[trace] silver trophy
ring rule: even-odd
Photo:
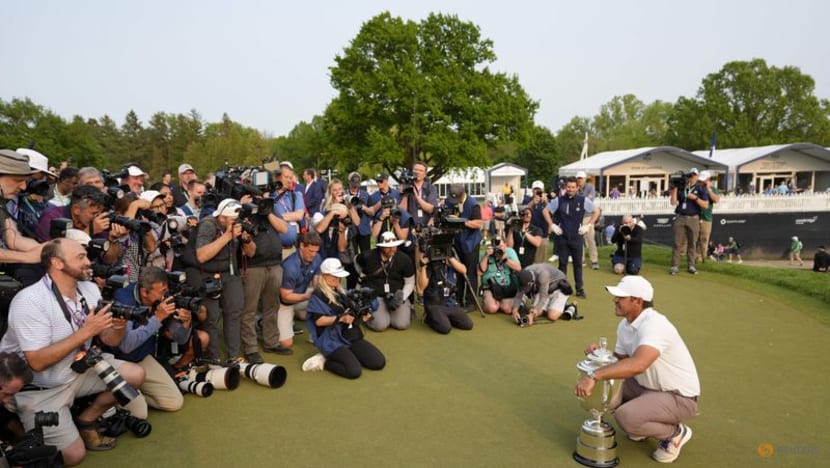
[[[613,467],[620,463],[616,453],[615,429],[609,424],[603,421],[603,417],[611,412],[618,404],[624,379],[610,379],[608,380],[596,380],[596,384],[590,396],[586,398],[580,398],[582,407],[590,412],[593,417],[584,421],[577,442],[576,449],[573,456],[576,461],[587,466],[600,468]],[[580,380],[589,372],[614,363],[618,360],[607,347],[607,341],[606,337],[599,337],[599,348],[587,355],[585,360],[581,361],[577,366]]]

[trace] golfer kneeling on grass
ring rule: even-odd
[[[616,316],[623,318],[618,325],[615,355],[619,361],[592,371],[578,381],[573,393],[579,397],[588,397],[593,391],[597,380],[624,379],[621,402],[615,410],[615,418],[630,440],[639,441],[652,437],[660,442],[652,456],[657,462],[671,463],[679,456],[681,448],[691,439],[692,431],[685,423],[697,414],[700,385],[695,365],[689,351],[674,325],[663,315],[653,309],[653,287],[643,276],[625,276],[618,285],[605,287],[613,297]],[[592,344],[584,351],[588,354],[598,348],[598,344]]]
[[[320,265],[321,281],[309,300],[307,308],[307,325],[312,335],[313,342],[322,355],[313,356],[304,363],[303,370],[326,370],[350,379],[360,378],[362,367],[373,370],[381,370],[385,365],[385,357],[376,347],[364,339],[359,324],[359,320],[365,321],[371,319],[371,313],[356,319],[341,303],[345,292],[340,285],[341,279],[349,275],[337,258],[328,258]]]

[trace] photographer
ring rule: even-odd
[[[674,211],[676,215],[673,226],[673,232],[674,238],[670,274],[675,276],[678,272],[681,255],[685,252],[687,256],[688,267],[687,271],[691,274],[697,274],[695,263],[697,254],[696,243],[699,234],[701,210],[709,207],[709,195],[707,189],[697,184],[699,172],[696,168],[692,168],[687,174],[672,179],[672,186],[670,190],[670,204],[676,207]]]
[[[126,273],[130,282],[136,282],[141,268],[145,263],[148,255],[156,249],[156,239],[152,230],[152,226],[146,221],[141,221],[138,216],[139,210],[149,210],[150,202],[140,197],[133,192],[128,192],[121,198],[115,201],[112,214],[118,218],[110,221],[112,225],[129,225],[125,235],[111,238],[111,243],[121,245],[119,261],[127,268]]]
[[[524,208],[531,212],[530,224],[538,228],[541,233],[541,241],[536,247],[535,252],[535,256],[530,263],[545,263],[548,259],[548,249],[550,233],[549,230],[549,225],[545,218],[544,213],[548,199],[544,192],[544,184],[541,180],[537,180],[532,183],[532,196],[527,196],[523,201]]]
[[[612,237],[611,241],[617,245],[617,249],[612,255],[611,261],[613,270],[616,274],[638,275],[642,264],[641,255],[643,236],[644,232],[642,228],[631,215],[625,215],[620,225]]]
[[[333,179],[328,186],[328,193],[321,213],[316,214],[314,220],[314,228],[320,235],[322,239],[321,254],[323,258],[340,258],[340,253],[347,251],[347,244],[349,240],[348,229],[361,223],[359,216],[355,208],[345,205],[343,185],[338,179]]]
[[[244,292],[238,262],[238,252],[241,248],[243,255],[250,257],[254,255],[256,247],[249,234],[243,231],[242,225],[237,222],[242,206],[239,201],[229,198],[221,201],[212,215],[202,219],[196,229],[196,235],[190,239],[189,246],[195,239],[195,263],[188,264],[187,281],[191,286],[209,289],[203,303],[207,307],[208,313],[207,321],[203,325],[209,336],[209,343],[207,349],[207,359],[219,360],[219,320],[222,319],[225,346],[229,361],[237,361],[244,359],[241,355],[241,314],[244,307]]]
[[[715,204],[720,202],[720,193],[715,184],[711,181],[712,173],[706,170],[701,172],[698,178],[698,183],[702,189],[706,190],[709,197],[709,205],[705,208],[701,209],[700,218],[700,226],[697,244],[698,252],[698,260],[704,264],[707,257],[707,249],[711,238],[713,215],[713,208]]]
[[[13,397],[27,385],[31,383],[33,376],[32,372],[25,360],[17,354],[3,351],[0,355],[0,441],[9,442],[16,437],[22,435],[24,431],[20,422],[16,415],[6,408],[13,404]]]
[[[55,239],[43,245],[42,260],[48,273],[41,280],[19,292],[12,301],[9,321],[10,327],[0,343],[0,350],[15,353],[23,353],[34,373],[33,383],[14,397],[16,409],[26,430],[34,428],[34,415],[36,411],[54,411],[60,413],[58,426],[44,428],[45,443],[59,448],[67,465],[78,464],[84,457],[87,450],[108,450],[115,446],[115,439],[100,435],[95,421],[118,400],[91,366],[81,373],[76,373],[71,366],[75,360],[89,350],[94,337],[109,346],[116,346],[124,336],[125,324],[123,319],[114,319],[107,306],[94,309],[101,297],[98,287],[90,281],[90,263],[85,250],[78,242],[67,239]],[[128,384],[137,387],[143,383],[144,373],[140,366],[114,359],[106,353],[102,359],[115,368]],[[93,403],[78,416],[74,424],[69,409],[76,397],[97,394]]]
[[[448,334],[453,327],[464,330],[472,330],[473,322],[467,315],[466,311],[459,307],[454,295],[454,290],[458,287],[455,274],[466,275],[466,268],[455,256],[449,256],[445,258],[430,258],[427,253],[421,251],[419,261],[421,266],[418,273],[418,288],[423,291],[424,301],[424,323],[440,334]]]
[[[476,304],[473,299],[469,297],[470,291],[478,291],[478,275],[476,270],[479,259],[479,247],[482,236],[481,231],[482,223],[480,206],[475,200],[467,194],[464,184],[450,184],[449,194],[445,202],[446,208],[460,212],[459,217],[465,219],[464,226],[455,238],[455,248],[457,254],[467,270],[467,279],[470,287],[459,287],[457,291],[457,299],[460,307],[472,307]]]
[[[414,266],[410,257],[397,251],[403,241],[395,238],[394,233],[386,232],[381,235],[381,242],[377,243],[375,249],[359,254],[355,260],[358,271],[362,272],[361,284],[372,289],[376,295],[380,298],[378,307],[371,320],[366,323],[373,331],[382,331],[390,327],[397,329],[405,329],[410,326],[411,318],[411,307],[407,299],[414,289]]]
[[[376,240],[376,242],[380,242],[382,235],[388,232],[392,233],[402,243],[406,242],[410,237],[411,218],[408,212],[402,210],[397,206],[393,194],[383,198],[380,203],[380,210],[376,213],[374,222],[372,226],[372,235]]]
[[[411,180],[401,181],[401,196],[400,209],[409,213],[415,226],[424,226],[428,223],[435,208],[438,204],[438,195],[437,191],[426,179],[428,168],[425,162],[418,160],[412,165]]]
[[[507,223],[508,229],[506,240],[507,246],[513,248],[517,252],[522,269],[536,262],[537,251],[542,245],[544,239],[541,229],[531,224],[532,216],[531,208],[526,207],[519,209],[518,218],[513,218]]]
[[[365,189],[361,187],[361,178],[360,174],[356,172],[349,173],[349,186],[346,195],[350,206],[353,206],[358,212],[360,219],[356,240],[357,240],[358,253],[371,250],[372,224],[369,206],[369,195]]]
[[[253,243],[256,251],[248,259],[247,273],[243,279],[244,305],[241,320],[241,341],[246,360],[254,365],[265,362],[259,354],[256,330],[256,315],[258,306],[261,300],[261,310],[265,348],[277,346],[276,340],[272,340],[278,319],[278,311],[280,304],[278,291],[283,282],[282,255],[282,247],[279,233],[287,233],[287,223],[275,215],[269,199],[264,205],[260,200],[260,209],[254,217],[254,228]],[[267,210],[261,209],[267,206]]]
[[[140,198],[149,203],[149,208],[145,210],[139,210],[138,214],[141,220],[149,223],[151,227],[150,233],[152,234],[154,241],[154,249],[147,252],[143,265],[154,265],[166,270],[173,260],[173,254],[169,243],[170,233],[167,227],[167,210],[166,195],[156,190],[147,190],[141,194]]]
[[[510,314],[512,310],[513,300],[517,293],[517,281],[514,274],[521,270],[520,260],[513,248],[506,245],[499,237],[495,237],[487,246],[480,259],[478,267],[481,277],[485,312],[492,314],[496,313],[500,310],[506,314]]]
[[[184,347],[190,339],[192,321],[190,309],[176,307],[174,297],[169,294],[167,273],[160,268],[149,266],[141,270],[138,282],[116,291],[113,300],[126,306],[144,306],[149,308],[152,314],[146,325],[140,325],[131,320],[127,322],[125,335],[119,345],[108,349],[116,358],[138,364],[145,371],[145,380],[140,388],[149,406],[162,411],[177,411],[183,406],[183,396],[165,368],[156,358],[156,352],[159,346],[158,334],[168,333],[178,345]],[[145,420],[148,414],[133,411],[133,415]]]
[[[304,221],[305,215],[305,205],[302,193],[296,192],[293,188],[293,182],[292,177],[293,171],[286,161],[280,168],[272,173],[275,180],[276,190],[271,194],[275,201],[274,208],[275,214],[289,225],[286,233],[280,233],[280,237],[283,249],[294,249],[298,236],[301,232],[300,223]]]
[[[320,236],[314,231],[310,231],[301,235],[298,241],[298,248],[284,260],[282,282],[280,289],[280,308],[275,322],[267,317],[263,317],[263,333],[264,351],[287,355],[293,354],[293,337],[295,333],[292,325],[295,317],[305,321],[307,304],[319,280],[319,267],[323,260],[319,253],[321,241]]]
[[[186,204],[191,200],[190,189],[190,181],[199,179],[193,168],[190,164],[184,163],[178,167],[178,184],[171,187],[175,206],[180,207]]]
[[[51,205],[56,206],[64,206],[68,204],[70,200],[72,191],[79,185],[79,172],[78,168],[72,167],[66,167],[60,171],[54,190],[54,196],[47,202]]]
[[[568,320],[576,318],[565,312],[568,299],[573,290],[564,273],[546,262],[542,264],[535,264],[520,271],[517,276],[518,280],[518,293],[514,302],[512,313],[514,320],[519,324],[521,319],[519,308],[527,300],[532,300],[527,314],[528,325],[533,325],[536,319],[543,314],[551,321],[561,318]]]
[[[19,194],[25,189],[27,177],[34,172],[30,167],[26,156],[10,150],[2,149],[0,153],[0,197],[2,201],[0,208],[0,220],[3,230],[0,240],[0,263],[37,263],[39,259],[41,246],[35,240],[22,236],[18,229],[14,218],[9,211],[9,206],[15,202]]]
[[[315,366],[304,365],[304,370],[326,370],[343,377],[354,379],[360,377],[363,367],[373,370],[382,370],[385,366],[385,357],[376,347],[364,339],[359,323],[368,320],[371,314],[355,317],[358,312],[348,309],[344,300],[346,293],[340,287],[341,278],[349,276],[337,259],[329,258],[322,263],[320,268],[322,277],[320,283],[309,300],[307,325],[312,334],[314,344],[326,359],[324,363],[317,361]]]
[[[367,211],[376,220],[378,219],[378,215],[382,208],[380,203],[385,199],[392,197],[394,201],[395,206],[399,204],[401,200],[401,196],[398,190],[391,188],[389,181],[389,175],[385,173],[380,173],[375,176],[375,181],[377,185],[377,190],[370,195],[369,200],[369,207]],[[373,236],[377,237],[374,233]]]
[[[177,210],[180,215],[190,217],[195,217],[197,220],[202,218],[201,213],[202,198],[206,191],[206,185],[197,179],[192,179],[188,181],[186,190],[187,198],[185,203],[178,206]]]
[[[127,186],[130,192],[138,196],[143,192],[144,188],[145,178],[149,175],[134,164],[129,164],[127,167],[123,168],[123,175],[120,182],[122,186]]]

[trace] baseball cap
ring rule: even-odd
[[[344,269],[339,259],[333,258],[327,258],[321,263],[320,270],[321,274],[327,274],[332,275],[336,277],[341,278],[349,276],[349,272]]]
[[[361,179],[361,175],[357,172],[351,172],[348,177],[348,180],[351,187],[357,187],[360,185]]]
[[[148,190],[143,192],[142,192],[139,198],[147,201],[152,204],[153,200],[158,197],[163,197],[165,196],[158,191],[154,190]]]
[[[709,180],[711,177],[711,172],[707,170],[703,170],[699,175],[699,180],[704,182]]]
[[[29,157],[29,167],[37,172],[41,172],[55,178],[58,176],[49,170],[48,158],[40,152],[27,148],[18,148],[15,152]]]
[[[394,233],[390,231],[387,231],[381,234],[381,242],[375,244],[380,247],[395,247],[399,246],[405,242],[398,239]]]
[[[533,182],[531,188],[534,189],[539,189],[544,190],[544,184],[541,180],[537,180]]]
[[[87,247],[91,239],[91,238],[85,231],[73,228],[71,228],[66,230],[65,238],[74,240],[81,244],[82,246]]]
[[[448,202],[455,204],[459,204],[461,201],[465,192],[465,188],[463,184],[458,183],[450,184],[449,191],[447,198]]]
[[[127,175],[130,176],[146,176],[149,174],[147,174],[137,166],[133,165],[130,165],[127,169]]]
[[[522,269],[517,275],[519,289],[526,290],[534,281],[534,275],[532,271],[526,269]]]
[[[578,171],[576,174],[576,178],[586,178],[587,176],[586,172],[584,171]]]
[[[289,161],[281,161],[280,164],[281,167],[287,167],[293,170],[294,168],[293,164]]]
[[[389,180],[389,175],[385,173],[379,173],[374,177],[375,181]]]
[[[615,297],[636,297],[648,301],[653,300],[654,291],[652,285],[642,276],[629,275],[622,278],[616,286],[606,286],[606,290]]]
[[[184,173],[188,171],[196,172],[190,164],[184,163],[179,166],[178,171],[179,175],[180,174]]]
[[[699,170],[696,168],[691,168],[688,174],[690,175],[693,174],[697,175],[699,174]]]
[[[224,216],[231,217],[235,218],[239,216],[239,213],[241,209],[241,204],[235,199],[228,198],[221,201],[216,209],[212,214],[213,217]]]

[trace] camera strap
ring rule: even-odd
[[[89,307],[85,298],[78,288],[76,286],[76,291],[80,300],[82,314],[79,315],[76,310],[70,310],[58,288],[54,281],[49,278],[48,280],[51,284],[51,290],[55,297],[66,319],[73,331],[77,331],[82,327],[85,321],[85,317],[89,314]],[[82,343],[81,348],[82,352],[86,350],[86,345]],[[44,281],[47,281],[48,275],[44,277]]]

